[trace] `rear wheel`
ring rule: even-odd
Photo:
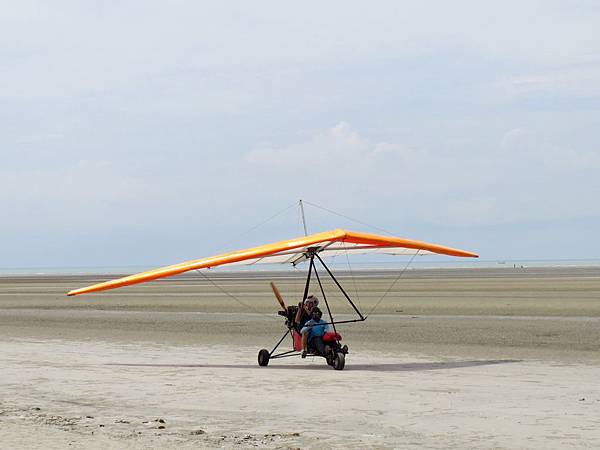
[[[340,352],[336,352],[335,356],[333,360],[333,364],[332,365],[335,370],[343,370],[345,366],[345,356],[344,354]]]
[[[332,348],[328,345],[326,345],[325,348],[325,352],[324,356],[326,360],[327,364],[333,367],[333,363],[335,358],[335,353]]]
[[[270,356],[270,355],[269,351],[265,349],[261,349],[258,354],[258,362],[259,366],[267,366],[269,362]]]

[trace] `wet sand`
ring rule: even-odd
[[[600,448],[600,284],[600,270],[593,268],[539,269],[409,270],[394,284],[397,272],[364,272],[342,275],[340,279],[361,310],[367,313],[384,297],[365,323],[338,326],[351,350],[344,372],[333,371],[317,358],[273,360],[266,369],[255,365],[258,348],[271,348],[285,330],[267,281],[275,280],[287,300],[301,297],[304,273],[210,273],[210,281],[196,274],[89,296],[64,297],[67,290],[108,279],[102,276],[0,277],[0,337],[2,341],[0,389],[0,440],[11,448],[64,448],[70,445],[93,448],[218,448],[222,447],[301,448]],[[329,300],[341,319],[352,318],[352,310],[329,281],[325,282]]]

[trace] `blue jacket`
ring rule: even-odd
[[[315,321],[314,319],[310,319],[301,330],[301,335],[309,331],[311,337],[320,336],[324,336],[325,332],[329,330],[329,325],[322,319]]]

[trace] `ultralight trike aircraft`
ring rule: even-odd
[[[70,291],[69,296],[107,290],[172,276],[193,270],[208,269],[219,266],[238,264],[277,263],[298,264],[308,261],[308,271],[302,301],[307,299],[313,275],[316,279],[329,319],[326,323],[334,330],[324,335],[325,351],[321,354],[309,348],[309,355],[324,357],[329,365],[338,371],[343,369],[348,348],[339,342],[343,339],[336,329],[337,324],[359,322],[366,320],[366,316],[360,311],[322,258],[351,253],[379,253],[396,255],[439,254],[461,257],[479,257],[474,253],[439,245],[408,239],[336,229],[279,242],[168,266]],[[276,297],[282,309],[278,314],[285,317],[286,331],[272,350],[263,349],[259,351],[258,362],[260,366],[268,366],[269,360],[300,355],[302,350],[302,340],[294,320],[298,306],[286,306],[276,286],[271,284]],[[351,320],[335,321],[317,267],[317,263],[324,269],[357,314],[357,318]],[[291,336],[293,345],[291,350],[278,353],[276,351],[287,336]]]

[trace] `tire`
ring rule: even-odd
[[[261,349],[258,354],[258,362],[259,366],[267,366],[269,362],[270,356],[269,351],[265,349]]]
[[[344,354],[340,352],[336,352],[335,357],[333,361],[333,366],[334,370],[343,370],[345,366],[345,356]]]
[[[325,352],[324,356],[328,365],[333,367],[335,358],[335,353],[330,346],[326,345],[325,348]]]

